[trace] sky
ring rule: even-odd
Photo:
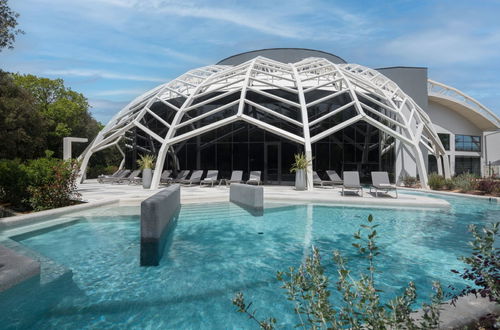
[[[237,53],[264,48],[289,47],[318,49],[338,55],[350,63],[357,63],[374,68],[392,66],[426,66],[430,78],[454,87],[470,95],[500,116],[500,1],[440,0],[343,1],[327,0],[246,1],[226,0],[209,1],[181,0],[9,0],[10,7],[19,13],[18,24],[25,34],[18,36],[14,49],[0,51],[0,68],[6,71],[63,79],[70,88],[83,94],[89,99],[94,117],[104,123],[135,97],[194,68],[212,64]]]

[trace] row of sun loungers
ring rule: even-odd
[[[359,174],[357,171],[347,171],[343,172],[343,179],[333,170],[327,170],[326,174],[329,180],[322,180],[316,171],[313,171],[313,184],[323,186],[341,186],[343,196],[346,191],[353,191],[363,196],[363,188],[360,183]],[[160,183],[165,184],[178,183],[190,186],[196,184],[213,186],[221,181],[218,180],[218,170],[208,170],[206,176],[202,179],[204,170],[195,170],[188,179],[190,171],[184,170],[179,171],[175,179],[171,176],[173,171],[164,170],[160,178]],[[106,183],[122,184],[126,183],[131,184],[140,184],[143,180],[139,177],[141,170],[129,171],[131,170],[120,170],[108,176],[100,175],[97,182]],[[398,195],[396,186],[391,184],[387,172],[371,172],[372,184],[370,187],[370,194],[374,189],[377,198],[380,191],[387,193],[394,190],[397,199]],[[232,172],[230,179],[222,179],[226,184],[237,183],[243,183],[243,171],[236,170]],[[246,183],[260,185],[261,183],[261,171],[251,171],[249,177]]]
[[[122,184],[126,183],[130,184],[133,183],[137,184],[142,182],[142,180],[139,176],[142,170],[136,170],[132,171],[128,170],[123,170],[119,170],[111,175],[100,175],[97,179],[99,183],[103,183]]]
[[[195,184],[204,185],[209,185],[213,186],[219,182],[218,177],[218,170],[211,170],[207,171],[207,175],[202,179],[204,170],[195,170],[189,177],[190,170],[182,170],[178,172],[177,176],[173,179],[171,170],[166,170],[162,172],[160,179],[160,184],[165,184],[178,183],[191,186]],[[142,183],[142,178],[139,176],[142,170],[137,170],[133,171],[121,169],[111,175],[101,175],[97,178],[99,183],[103,183],[122,184],[126,183],[131,184],[138,184]],[[230,179],[222,179],[227,185],[233,183],[243,183],[243,171],[236,170],[232,172]],[[261,178],[261,171],[250,171],[249,180],[246,181],[247,184],[254,184],[259,185],[262,183]]]
[[[313,184],[322,186],[334,186],[336,185],[341,186],[343,196],[346,191],[353,191],[363,196],[363,188],[360,183],[359,174],[357,171],[347,171],[343,172],[344,179],[341,179],[339,175],[333,170],[326,171],[329,180],[322,180],[316,171],[313,171]],[[396,194],[396,199],[398,196],[397,187],[389,182],[388,172],[377,171],[371,172],[372,184],[370,187],[370,194],[374,189],[376,197],[378,197],[379,190],[386,193],[393,190]]]

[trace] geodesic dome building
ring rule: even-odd
[[[138,154],[154,154],[157,158],[152,187],[158,187],[162,170],[167,169],[179,170],[214,169],[227,176],[232,170],[263,171],[263,182],[281,184],[294,181],[289,169],[295,153],[303,152],[311,162],[308,172],[308,186],[312,188],[312,170],[335,170],[339,173],[348,170],[358,170],[363,178],[368,178],[371,171],[386,170],[398,182],[406,175],[419,176],[422,185],[426,188],[430,156],[437,171],[449,178],[452,172],[446,149],[427,112],[395,82],[379,71],[356,64],[349,64],[337,56],[319,51],[299,49],[269,49],[235,55],[216,64],[194,69],[136,98],[114,116],[81,156],[83,172],[92,154],[106,148],[117,147],[124,157],[120,167],[134,168]]]

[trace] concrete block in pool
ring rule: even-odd
[[[173,185],[144,200],[141,204],[141,239],[140,262],[141,266],[157,266],[161,259],[166,239],[176,220],[180,206],[180,185]]]
[[[230,185],[230,201],[241,206],[249,211],[255,215],[262,215],[263,211],[263,197],[264,191],[262,186],[255,186],[244,184],[240,184],[234,183]]]
[[[0,292],[4,291],[20,283],[35,277],[39,277],[40,273],[40,263],[28,257],[21,255],[10,249],[0,245]]]

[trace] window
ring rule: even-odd
[[[438,166],[436,157],[433,155],[428,155],[428,173],[438,173]]]
[[[480,158],[478,157],[455,157],[455,174],[458,175],[464,173],[470,173],[479,176],[481,175],[480,170]]]
[[[455,137],[455,150],[458,151],[469,151],[480,152],[481,150],[481,137],[479,136],[457,135]]]
[[[438,135],[445,149],[446,150],[450,150],[450,134],[444,133],[438,133]]]

